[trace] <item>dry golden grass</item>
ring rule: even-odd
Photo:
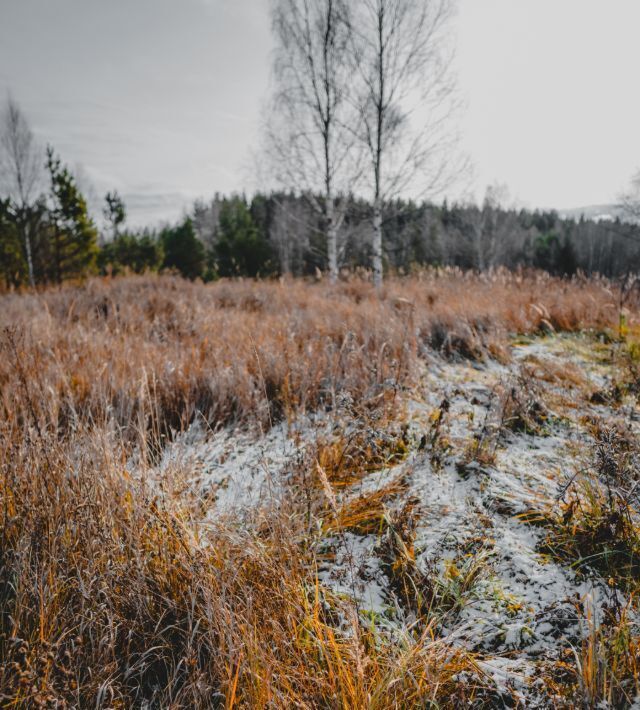
[[[551,527],[545,544],[549,551],[557,557],[571,560],[573,565],[580,571],[596,570],[612,585],[636,595],[640,592],[640,524],[636,490],[638,483],[638,448],[635,434],[628,428],[606,426],[596,420],[593,426],[593,453],[587,466],[578,470],[568,483],[558,506],[548,511],[548,521]]]
[[[249,530],[225,518],[202,527],[204,500],[178,493],[179,484],[153,489],[126,467],[136,449],[141,471],[174,434],[200,414],[212,425],[238,421],[268,426],[278,419],[316,408],[334,408],[346,394],[368,412],[393,409],[398,392],[416,377],[422,353],[432,347],[462,357],[504,356],[508,333],[616,327],[615,299],[606,281],[562,281],[539,275],[468,276],[455,272],[426,272],[410,279],[390,281],[379,298],[368,284],[355,280],[337,286],[293,282],[193,284],[169,277],[92,281],[83,286],[1,296],[0,418],[0,704],[9,707],[289,707],[375,708],[492,703],[496,699],[472,657],[438,639],[430,620],[400,641],[362,623],[353,607],[318,585],[305,494],[293,481],[289,505],[264,512],[260,524]],[[352,502],[328,514],[325,500],[312,507],[339,529],[378,527],[385,511],[382,499]],[[335,483],[353,473],[330,447],[319,454]],[[378,455],[358,442],[348,461]],[[398,452],[385,449],[374,463]]]
[[[638,632],[637,599],[640,588],[640,524],[635,490],[637,481],[637,445],[633,433],[627,429],[606,427],[599,420],[591,423],[594,440],[591,464],[577,471],[570,480],[559,505],[551,507],[537,522],[550,526],[542,549],[556,558],[570,563],[581,575],[600,574],[612,588],[611,600],[599,619],[588,599],[584,609],[577,609],[583,614],[588,632],[580,647],[572,649],[573,657],[566,665],[567,677],[562,694],[585,707],[631,707],[640,692],[640,637]],[[621,590],[625,596],[617,597],[617,590]]]
[[[360,426],[348,435],[342,434],[318,442],[316,457],[316,463],[322,470],[328,481],[336,488],[344,488],[352,485],[362,479],[366,474],[400,462],[405,458],[409,450],[409,443],[404,432],[392,432],[379,431],[368,423],[369,427]]]
[[[25,707],[133,707],[147,701],[158,707],[327,707],[356,708],[401,706],[440,698],[470,700],[481,690],[472,684],[457,688],[453,676],[461,670],[474,671],[473,660],[424,632],[420,638],[407,637],[405,645],[391,644],[359,625],[348,605],[342,609],[317,586],[312,559],[295,520],[274,515],[258,536],[219,526],[201,535],[193,511],[174,499],[151,498],[103,453],[113,442],[88,435],[80,440],[82,452],[63,454],[53,441],[41,441],[50,453],[47,461],[25,447],[13,452],[2,483],[3,514],[2,561],[3,576],[0,686],[3,704]],[[339,611],[351,625],[346,630],[334,621]]]
[[[451,272],[427,272],[415,278],[390,281],[379,299],[370,285],[358,280],[341,284],[333,291],[328,285],[299,282],[223,282],[207,286],[168,277],[92,281],[80,288],[65,287],[33,295],[8,295],[1,298],[0,325],[17,330],[15,354],[4,343],[0,366],[2,416],[11,419],[23,415],[24,394],[16,363],[28,374],[38,371],[42,389],[33,394],[40,424],[65,433],[84,421],[96,425],[113,424],[130,436],[149,431],[161,437],[189,423],[198,410],[214,423],[252,416],[264,425],[290,411],[335,405],[336,397],[347,391],[357,400],[379,397],[382,383],[394,382],[398,387],[411,372],[421,349],[432,347],[451,355],[480,357],[503,352],[508,333],[534,333],[551,327],[570,330],[615,328],[618,316],[613,295],[607,281],[563,281],[543,275],[523,276],[501,273],[489,278]]]
[[[588,605],[584,612],[587,633],[580,646],[566,650],[567,660],[557,663],[554,669],[549,669],[546,681],[556,698],[564,698],[563,707],[580,707],[592,709],[605,707],[618,708],[633,707],[640,691],[640,646],[636,623],[630,619],[633,602],[629,601],[628,605],[608,611],[605,618],[596,618],[592,607]]]

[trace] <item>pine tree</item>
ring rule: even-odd
[[[105,200],[105,206],[103,210],[103,215],[105,219],[109,224],[111,229],[113,239],[116,240],[120,233],[120,228],[126,220],[126,209],[124,201],[116,191],[106,193]]]
[[[252,277],[265,274],[272,270],[272,251],[269,244],[258,230],[244,198],[240,197],[234,197],[224,200],[220,213],[215,252],[217,271],[220,276],[248,276]]]
[[[565,235],[563,242],[558,251],[556,269],[556,273],[561,276],[571,276],[575,274],[577,270],[577,258],[575,249],[568,235]]]
[[[66,279],[83,277],[95,270],[97,253],[97,231],[93,222],[88,213],[86,201],[80,192],[73,177],[67,168],[61,165],[60,159],[56,157],[52,148],[47,148],[47,167],[51,181],[50,231],[49,236],[52,272],[53,279],[59,283]]]
[[[163,268],[178,270],[182,276],[193,280],[203,275],[205,264],[205,250],[203,244],[197,237],[191,219],[186,219],[184,222],[173,228],[165,228],[159,237],[164,251]]]

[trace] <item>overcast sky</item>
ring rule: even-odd
[[[115,187],[125,196],[133,222],[150,222],[177,217],[196,197],[254,188],[249,151],[258,145],[261,110],[268,93],[271,43],[267,0],[0,0],[0,97],[11,91],[27,114],[39,138],[54,145],[66,163],[82,169],[100,195]],[[487,183],[506,183],[513,199],[528,206],[568,208],[613,201],[640,164],[640,93],[638,89],[640,0],[460,0],[455,27],[460,88],[467,104],[462,126],[464,147],[476,166],[475,190],[479,196]]]

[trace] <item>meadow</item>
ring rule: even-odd
[[[637,404],[640,387],[639,302],[634,286],[595,277],[555,278],[541,272],[476,274],[436,269],[390,278],[379,293],[363,278],[353,276],[333,285],[323,280],[223,280],[206,285],[172,276],[129,276],[0,295],[0,703],[3,707],[204,708],[570,707],[630,706],[640,695],[640,634],[636,613],[640,576]],[[525,557],[531,580],[514,564]],[[241,493],[251,478],[254,495]]]

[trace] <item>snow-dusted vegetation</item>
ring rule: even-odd
[[[335,285],[299,281],[191,283],[169,277],[92,280],[84,286],[2,297],[1,409],[0,685],[3,705],[25,707],[411,707],[522,707],[629,706],[638,701],[640,538],[638,468],[639,314],[633,291],[599,279],[559,280],[543,274],[472,276],[453,271],[428,271],[388,282],[381,294],[356,278]]]

